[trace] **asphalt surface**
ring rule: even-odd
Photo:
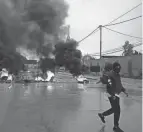
[[[103,86],[99,85],[91,84],[85,85],[73,83],[57,83],[53,84],[47,83],[34,83],[27,86],[23,86],[22,84],[15,84],[9,89],[7,84],[0,84],[0,132],[112,132],[113,124],[113,117],[112,115],[106,118],[106,125],[104,126],[101,122],[97,115],[98,113],[108,109],[110,106],[109,102],[104,94]],[[142,132],[142,96],[141,98],[142,93],[138,91],[134,90],[128,90],[130,95],[127,99],[122,93],[120,102],[121,104],[121,112],[120,127],[126,132]]]

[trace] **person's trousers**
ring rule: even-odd
[[[118,126],[119,125],[120,113],[120,99],[121,98],[117,97],[114,99],[111,97],[109,97],[110,105],[111,103],[111,108],[103,113],[103,116],[108,116],[114,113],[114,126]]]

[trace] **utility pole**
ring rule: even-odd
[[[102,25],[99,26],[100,34],[100,60],[102,57]],[[100,90],[100,112],[102,109],[102,94]]]
[[[102,25],[99,26],[100,32],[100,60],[102,57]]]
[[[70,39],[70,25],[68,25],[68,30],[66,42],[67,41],[71,40]]]

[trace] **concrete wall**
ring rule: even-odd
[[[134,76],[137,76],[141,71],[142,73],[142,55],[138,56],[132,56],[132,72]]]
[[[94,60],[92,60],[91,65],[93,66],[97,66],[98,62],[101,68],[101,72],[102,71],[104,67],[106,62],[108,62],[112,63],[116,61],[118,61],[121,65],[122,69],[121,70],[121,75],[123,75],[127,77],[131,77],[131,76],[135,77],[139,76],[139,75],[142,70],[142,55],[136,55],[132,56],[127,56],[123,57],[125,56],[110,58],[105,58]]]

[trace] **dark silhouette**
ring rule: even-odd
[[[102,78],[104,78],[104,83],[108,86],[106,87],[107,89],[107,95],[111,105],[111,108],[108,110],[102,113],[100,113],[98,114],[104,124],[105,122],[105,117],[110,115],[113,114],[114,114],[114,125],[113,129],[114,131],[119,130],[117,131],[122,131],[119,127],[120,111],[120,98],[119,94],[122,92],[124,92],[128,97],[128,93],[127,95],[125,88],[122,85],[119,72],[120,74],[121,67],[119,63],[118,62],[114,62],[116,63],[113,63],[113,70],[110,71],[105,73]]]

